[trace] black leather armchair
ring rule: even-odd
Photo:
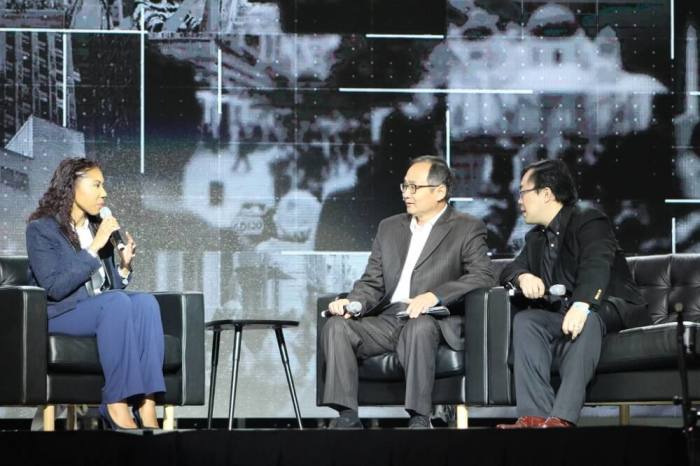
[[[44,430],[53,430],[54,415],[53,404],[99,404],[101,400],[101,389],[104,383],[94,337],[79,337],[47,333],[46,292],[41,288],[28,286],[28,261],[26,257],[0,257],[0,361],[0,370],[3,380],[0,384],[0,405],[29,406],[44,405]],[[164,370],[166,391],[158,401],[165,406],[164,428],[174,428],[174,405],[204,405],[204,316],[203,297],[201,293],[153,293],[160,305],[165,338],[165,353]]]
[[[479,345],[480,341],[466,342],[468,351],[455,351],[445,344],[441,344],[438,349],[435,384],[433,390],[432,398],[435,405],[456,405],[457,427],[466,429],[468,422],[468,413],[466,403],[466,386],[471,377],[482,378],[479,372],[483,366],[480,361],[472,361],[470,348],[475,345]],[[396,406],[404,404],[405,392],[405,375],[395,353],[387,353],[360,361],[359,370],[359,387],[358,400],[360,406]],[[322,311],[328,308],[328,305],[338,294],[320,296],[317,301],[317,372],[316,385],[317,405],[321,405],[321,398],[324,387],[325,362],[320,345],[321,330],[327,319],[320,316]],[[488,288],[471,291],[458,306],[464,306],[465,322],[471,321],[470,325],[483,326],[484,306],[489,292]]]
[[[682,305],[685,321],[700,322],[700,253],[630,257],[628,261],[633,277],[649,304],[649,312],[653,325],[606,334],[596,375],[588,387],[586,403],[590,405],[612,404],[621,406],[621,419],[623,423],[629,420],[629,406],[636,404],[662,404],[672,402],[673,397],[681,394],[676,337],[676,305]],[[466,341],[483,339],[483,346],[470,345],[469,350],[479,352],[483,365],[483,379],[480,384],[474,384],[475,380],[468,378],[467,404],[481,406],[506,406],[515,404],[515,397],[512,372],[511,325],[513,315],[518,311],[502,287],[489,290],[483,328],[473,325],[467,326]],[[695,323],[685,328],[685,338],[691,350],[689,372],[690,395],[692,399],[700,399],[700,360],[696,357],[700,347],[700,331]],[[557,383],[557,361],[553,361],[553,383]],[[497,267],[503,267],[508,261],[495,261]]]

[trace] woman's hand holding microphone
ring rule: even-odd
[[[120,229],[118,221],[112,216],[103,218],[94,236],[93,242],[88,248],[95,256],[105,246],[110,239],[112,234]],[[121,261],[119,268],[119,272],[122,277],[126,277],[130,272],[133,260],[136,254],[136,245],[134,239],[127,230],[126,235],[127,242],[119,252]]]

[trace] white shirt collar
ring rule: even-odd
[[[417,221],[415,216],[412,217],[410,225],[411,232],[415,231],[416,228],[424,228],[428,225],[431,230],[436,223],[446,210],[448,205],[444,205],[446,206],[436,215],[428,221],[422,225],[418,225]]]
[[[73,227],[76,232],[79,231],[89,230],[89,222],[87,218],[85,218],[82,224],[82,225],[79,226],[73,225]]]

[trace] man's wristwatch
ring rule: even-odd
[[[586,312],[586,314],[590,314],[590,306],[586,303],[577,301],[572,304],[571,308],[573,309],[582,310]]]

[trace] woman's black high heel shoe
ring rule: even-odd
[[[106,404],[101,404],[99,408],[99,412],[105,426],[111,430],[120,431],[129,431],[138,430],[137,428],[123,427],[117,424],[111,417],[107,408]]]
[[[132,406],[132,413],[135,421],[138,427],[138,428],[146,430],[156,430],[160,428],[158,427],[152,427],[144,426],[143,422],[140,415],[138,408],[136,406]]]
[[[138,428],[143,428],[143,423],[141,418],[137,407],[135,406],[131,406],[131,408],[132,414]]]

